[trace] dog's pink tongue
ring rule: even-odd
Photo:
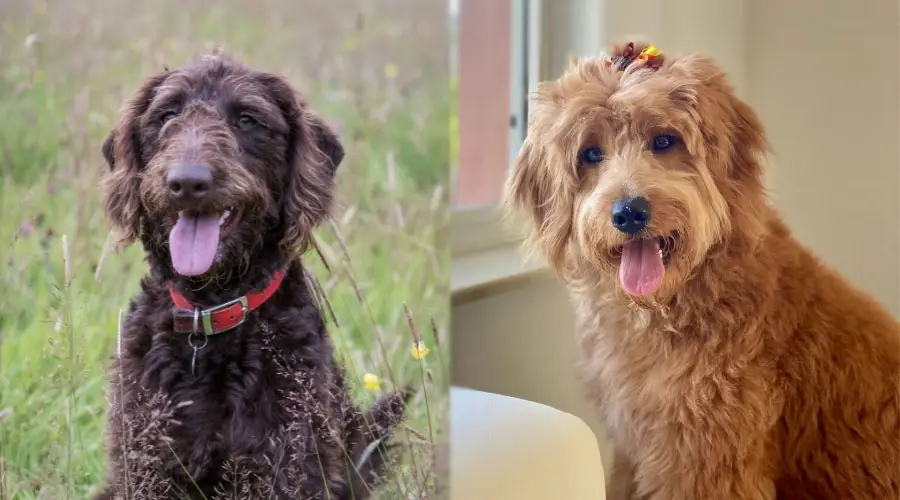
[[[178,273],[185,276],[195,276],[203,274],[211,268],[215,258],[219,241],[219,213],[198,216],[181,213],[175,225],[170,233],[169,245],[173,266]]]
[[[661,251],[656,240],[650,239],[629,241],[623,248],[619,272],[620,281],[624,290],[629,294],[635,296],[643,296],[650,295],[658,289],[663,279],[665,271]]]

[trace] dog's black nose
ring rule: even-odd
[[[634,234],[639,232],[645,228],[649,223],[651,214],[649,201],[641,196],[637,197],[622,199],[614,203],[612,210],[612,223],[615,228],[624,233],[629,234]]]
[[[167,184],[169,189],[172,194],[180,198],[197,198],[202,197],[210,191],[213,179],[212,175],[212,171],[209,167],[198,164],[184,164],[175,166],[169,170],[167,178]]]

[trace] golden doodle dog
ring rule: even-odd
[[[608,499],[693,500],[791,499],[828,500],[897,500],[900,490],[900,323],[875,301],[825,265],[795,239],[765,196],[761,167],[768,146],[761,123],[749,106],[736,97],[724,74],[710,58],[695,54],[667,58],[651,45],[632,42],[614,47],[609,57],[575,61],[559,80],[543,83],[532,98],[528,134],[507,184],[506,200],[511,212],[527,214],[530,243],[567,282],[577,315],[581,375],[592,399],[601,407],[617,453],[608,488]]]

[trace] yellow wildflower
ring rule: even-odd
[[[356,50],[358,45],[358,39],[353,36],[347,36],[342,39],[342,44],[343,50],[348,51],[346,52],[351,52]]]
[[[378,376],[374,374],[370,373],[365,373],[363,376],[363,385],[366,390],[375,391],[380,389],[380,381]]]
[[[398,75],[399,69],[397,65],[392,63],[388,63],[384,68],[384,74],[386,78],[391,79],[395,79]]]
[[[414,344],[411,350],[411,354],[414,359],[419,360],[424,359],[430,353],[430,349],[421,341],[414,343]]]

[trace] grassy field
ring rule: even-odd
[[[361,387],[362,374],[370,372],[381,377],[383,390],[406,381],[419,387],[407,428],[398,438],[405,457],[381,498],[434,498],[442,496],[434,478],[443,471],[437,451],[445,444],[449,358],[448,329],[448,258],[441,238],[447,218],[451,110],[455,108],[449,86],[446,2],[417,0],[226,1],[14,0],[0,5],[0,314],[0,499],[85,499],[104,477],[105,365],[114,353],[118,312],[135,292],[145,265],[137,245],[119,253],[108,252],[108,226],[99,206],[98,180],[106,168],[99,145],[113,123],[121,100],[135,89],[141,78],[223,44],[227,52],[263,69],[286,75],[309,95],[311,102],[339,131],[348,153],[338,173],[340,199],[332,220],[316,233],[327,266],[312,252],[303,257],[326,291],[335,315],[329,327],[360,401],[373,400],[375,393]],[[421,363],[410,357],[414,329],[432,351]]]

